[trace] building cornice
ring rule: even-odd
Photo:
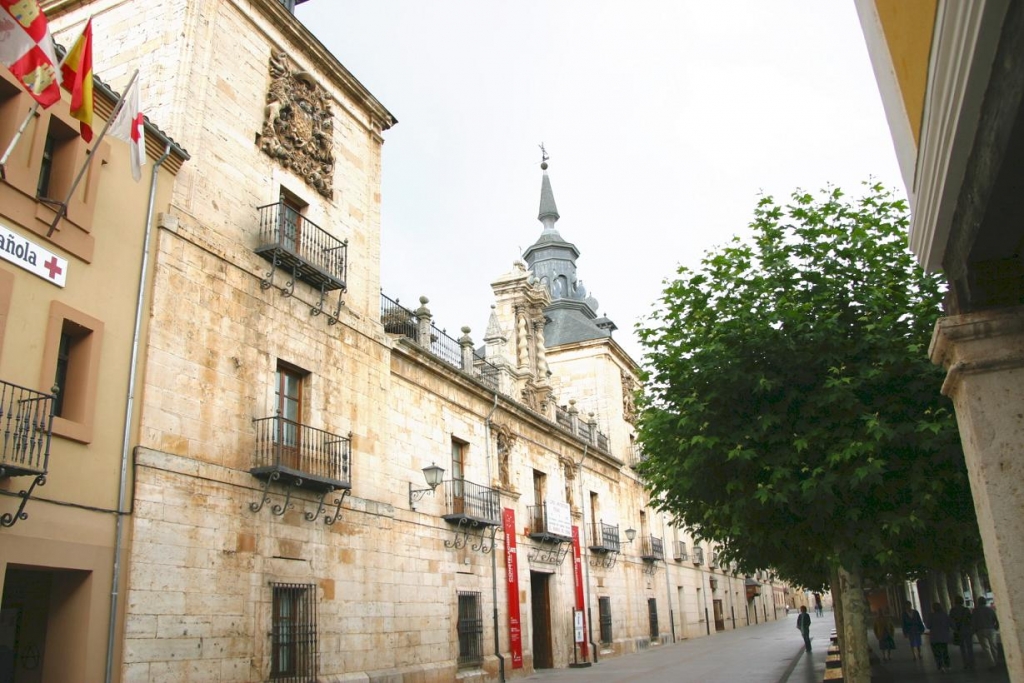
[[[979,0],[972,2],[945,0],[938,9],[929,67],[921,137],[912,192],[912,213],[909,245],[926,271],[935,271],[941,267],[950,234],[952,221],[970,153],[974,145],[982,105],[1009,0]]]

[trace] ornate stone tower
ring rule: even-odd
[[[543,224],[542,233],[536,242],[527,248],[523,256],[528,267],[550,295],[551,302],[544,312],[547,318],[544,330],[545,338],[548,348],[570,343],[610,337],[616,327],[612,321],[597,315],[598,301],[590,295],[577,275],[576,261],[581,254],[575,245],[564,240],[554,226],[559,218],[547,169],[546,154],[541,166],[543,172],[538,220]]]

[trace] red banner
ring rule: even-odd
[[[503,528],[505,536],[506,576],[511,658],[512,662],[512,669],[523,668],[522,641],[519,596],[515,518],[514,510],[509,508],[503,508]]]
[[[586,636],[586,622],[584,588],[580,542],[579,529],[575,524],[572,528],[572,542],[574,562],[575,593],[576,595],[576,609],[582,617],[582,625],[584,636],[580,646],[582,658],[586,661],[589,657],[589,646]]]

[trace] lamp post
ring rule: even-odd
[[[415,503],[423,498],[426,493],[433,493],[442,481],[444,470],[445,469],[433,463],[422,469],[428,487],[421,489],[414,489],[412,482],[409,483],[409,505],[411,510],[416,510]]]

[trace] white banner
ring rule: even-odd
[[[571,510],[568,503],[549,500],[545,502],[545,508],[547,523],[547,532],[570,539],[572,535],[572,527]]]

